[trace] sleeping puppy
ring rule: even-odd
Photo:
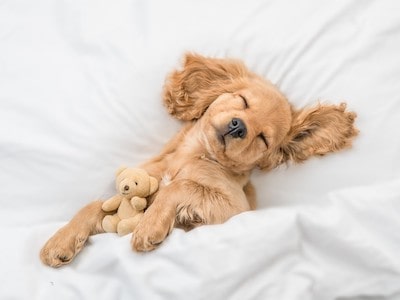
[[[356,113],[346,111],[346,105],[319,105],[309,108],[297,109],[291,106],[285,97],[274,85],[249,70],[238,60],[206,58],[198,55],[187,54],[183,68],[172,72],[167,79],[164,90],[164,102],[170,114],[184,122],[182,129],[165,147],[161,154],[141,166],[151,175],[159,179],[160,185],[159,191],[148,200],[150,204],[141,221],[133,232],[131,243],[133,249],[137,251],[151,251],[162,243],[175,226],[188,230],[204,224],[220,224],[237,214],[256,208],[255,192],[250,180],[251,171],[256,168],[268,171],[284,163],[291,162],[302,162],[315,155],[322,155],[349,147],[358,132],[353,125]],[[101,210],[102,201],[96,201],[81,209],[67,225],[62,228],[45,244],[40,255],[43,262],[50,266],[56,267],[70,262],[81,249],[90,235],[103,232],[101,223],[105,213]]]

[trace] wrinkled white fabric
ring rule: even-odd
[[[328,1],[261,0],[237,1],[134,0],[130,1],[20,1],[0,1],[0,222],[0,299],[268,299],[272,300],[400,299],[400,140],[398,130],[400,123],[400,2],[393,0],[350,0]],[[294,166],[284,166],[267,174],[256,172],[253,177],[258,193],[259,209],[236,216],[223,225],[201,227],[188,233],[176,229],[159,249],[150,253],[140,254],[130,251],[129,236],[121,238],[109,233],[91,237],[88,245],[72,264],[58,269],[51,269],[41,264],[37,255],[44,242],[80,208],[93,199],[106,198],[113,194],[114,171],[121,165],[135,165],[155,155],[180,126],[169,117],[161,103],[162,86],[166,74],[178,65],[183,53],[188,51],[219,57],[234,57],[244,60],[249,68],[278,85],[296,107],[311,105],[318,101],[332,103],[347,102],[350,109],[358,113],[357,125],[361,132],[352,149]]]

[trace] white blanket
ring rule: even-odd
[[[0,2],[0,299],[269,299],[273,300],[400,299],[400,2],[396,0],[342,1],[305,0],[191,1],[184,0],[70,1],[21,0]],[[301,165],[282,167],[267,174],[255,173],[253,177],[258,192],[259,210],[235,216],[223,225],[201,227],[188,233],[176,229],[159,249],[150,253],[140,254],[130,251],[130,238],[106,234],[91,237],[88,245],[70,265],[55,270],[41,264],[38,256],[41,246],[84,205],[97,198],[105,199],[113,194],[114,171],[121,165],[134,166],[156,154],[179,127],[179,123],[168,116],[160,100],[165,75],[177,65],[186,50],[210,56],[239,58],[245,61],[249,68],[277,84],[295,106],[311,105],[318,101],[332,103],[347,102],[349,109],[359,113],[356,123],[361,132],[352,149],[311,160]]]

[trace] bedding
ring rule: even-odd
[[[132,0],[128,1],[20,1],[0,1],[0,233],[2,238],[0,261],[0,299],[327,299],[400,299],[400,118],[400,3],[394,0],[378,1],[257,0],[237,1]],[[176,229],[160,248],[150,253],[131,252],[128,236],[104,234],[91,237],[88,245],[70,265],[55,269],[43,266],[38,257],[41,246],[84,205],[93,199],[106,199],[114,193],[114,171],[122,165],[135,166],[156,154],[180,126],[168,115],[161,103],[162,84],[166,75],[187,51],[215,57],[232,57],[242,59],[250,69],[275,83],[296,107],[311,105],[317,101],[332,103],[347,102],[349,109],[358,112],[356,123],[360,131],[352,149],[312,160],[300,165],[282,166],[265,175],[257,171],[253,177],[259,200],[258,210],[237,215],[224,224],[200,227],[187,233]]]

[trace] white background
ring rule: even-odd
[[[81,1],[20,1],[0,1],[0,228],[0,299],[316,299],[400,299],[400,84],[400,5],[398,1],[325,1],[309,0],[187,1],[183,0]],[[258,192],[259,210],[238,215],[222,225],[201,227],[187,234],[177,229],[157,251],[140,255],[131,251],[128,236],[121,238],[111,234],[91,237],[89,244],[71,265],[55,270],[41,264],[38,254],[43,243],[80,208],[93,199],[106,198],[113,194],[114,171],[121,165],[136,165],[156,154],[180,126],[168,116],[161,103],[162,86],[166,74],[178,65],[185,51],[220,57],[232,57],[244,60],[249,68],[275,83],[296,107],[314,104],[318,101],[332,103],[347,102],[349,109],[358,112],[357,126],[361,131],[352,149],[321,158],[315,158],[301,165],[282,167],[267,174],[254,173],[254,182]]]

